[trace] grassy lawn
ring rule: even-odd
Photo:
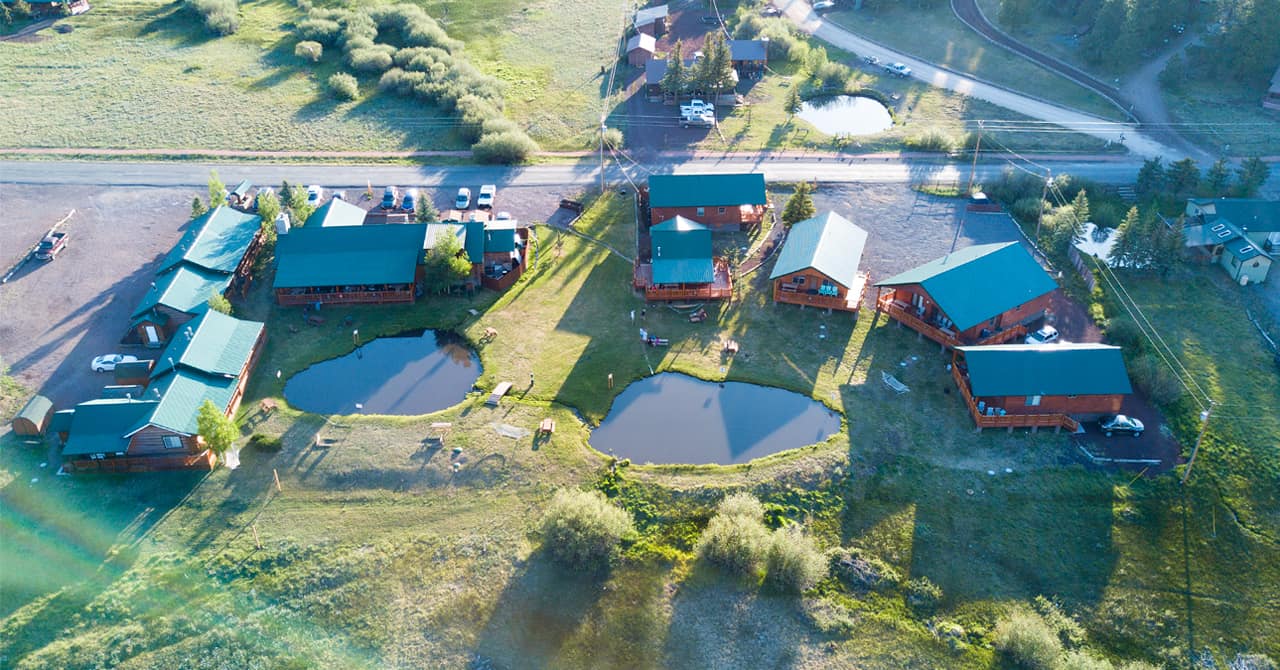
[[[281,437],[278,453],[245,448],[240,468],[199,475],[58,478],[39,466],[44,453],[0,436],[0,575],[0,656],[12,668],[175,667],[199,657],[205,667],[463,667],[479,658],[500,667],[992,667],[991,629],[1006,606],[1048,594],[1087,625],[1091,645],[1118,658],[1180,659],[1192,625],[1195,648],[1280,654],[1280,620],[1273,606],[1280,579],[1273,483],[1279,397],[1274,376],[1259,380],[1237,308],[1189,309],[1222,288],[1193,281],[1182,293],[1156,282],[1129,286],[1154,319],[1163,319],[1198,367],[1230,398],[1271,394],[1248,411],[1273,417],[1246,438],[1215,430],[1187,498],[1169,480],[1136,481],[1071,465],[1073,448],[1064,435],[972,431],[937,348],[869,312],[856,318],[770,303],[765,268],[740,282],[732,304],[707,306],[712,318],[699,325],[661,306],[649,306],[645,327],[672,341],[665,350],[641,346],[627,312],[645,305],[629,288],[631,266],[588,240],[541,227],[537,263],[507,294],[428,298],[415,306],[330,309],[328,326],[301,327],[299,311],[272,306],[263,281],[237,309],[240,316],[268,320],[269,343],[241,415],[242,430]],[[543,558],[534,529],[540,510],[557,486],[603,486],[606,460],[588,446],[589,426],[605,416],[615,395],[651,370],[778,385],[807,395],[845,413],[846,430],[822,443],[738,466],[629,466],[614,481],[615,495],[636,517],[641,537],[616,569],[598,578],[566,575]],[[258,414],[257,399],[281,396],[283,379],[311,363],[350,351],[348,316],[369,337],[415,327],[451,328],[474,340],[489,326],[500,335],[480,349],[483,389],[508,379],[517,387],[499,409],[483,406],[483,392],[427,417],[314,416],[283,406],[269,417]],[[824,548],[856,546],[913,578],[927,576],[944,590],[935,614],[914,612],[897,592],[854,592],[831,578],[803,598],[785,598],[721,577],[692,559],[691,549],[714,501],[732,489],[751,489],[784,516],[806,524]],[[625,250],[634,238],[629,199],[612,193],[580,220],[582,231]],[[505,437],[498,427],[531,430],[548,415],[558,422],[553,437]],[[912,390],[900,397],[880,383],[881,370],[890,370]],[[933,631],[948,621],[966,632],[954,647]],[[742,353],[724,360],[716,343],[724,336],[740,341]],[[444,448],[428,438],[436,421],[452,422]],[[1241,466],[1266,461],[1256,475]]]
[[[314,67],[293,56],[292,24],[303,15],[291,1],[269,0],[241,3],[241,28],[233,37],[213,38],[177,5],[153,0],[108,0],[86,14],[66,21],[76,29],[67,35],[44,30],[38,43],[0,43],[0,96],[15,119],[0,129],[0,147],[208,148],[282,150],[370,150],[467,149],[452,130],[452,118],[410,100],[376,94],[376,79],[363,80],[360,100],[338,103],[325,94],[322,82],[338,68],[334,53]],[[599,115],[599,65],[612,61],[613,34],[583,29],[573,34],[600,39],[560,39],[567,26],[582,28],[587,18],[616,10],[616,5],[594,0],[569,8],[549,0],[530,5],[504,0],[468,3],[427,3],[428,12],[447,17],[447,30],[469,42],[468,52],[480,68],[507,82],[507,112],[548,149],[579,148]]]
[[[1267,82],[1261,81],[1253,86],[1245,86],[1229,81],[1208,82],[1197,80],[1175,90],[1163,89],[1163,98],[1171,116],[1176,122],[1191,124],[1181,131],[1194,141],[1215,151],[1237,156],[1265,156],[1280,153],[1280,111],[1262,109],[1260,102],[1266,90]]]
[[[856,34],[862,35],[909,54],[1057,104],[1112,120],[1122,120],[1121,112],[1103,98],[1089,90],[1051,73],[988,42],[956,18],[947,3],[936,3],[931,9],[920,9],[890,4],[878,5],[875,11],[837,11],[828,15],[827,19]]]

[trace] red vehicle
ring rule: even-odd
[[[35,253],[36,257],[42,260],[52,260],[67,247],[67,233],[63,232],[49,233],[39,244]]]

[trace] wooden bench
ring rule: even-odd
[[[555,430],[555,423],[553,419],[549,418],[546,418],[541,421],[539,428],[539,433],[544,434],[552,434]]]

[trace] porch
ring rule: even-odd
[[[944,347],[949,348],[964,345],[987,345],[1002,344],[1023,338],[1027,332],[1025,326],[1019,325],[991,333],[972,342],[963,342],[956,331],[926,321],[907,303],[894,299],[892,292],[878,296],[876,308],[878,312],[884,312],[894,319]]]
[[[712,283],[704,284],[654,285],[652,278],[652,265],[648,263],[636,263],[633,274],[633,288],[644,291],[646,301],[707,300],[729,299],[732,294],[732,280],[727,261],[717,257],[714,261],[714,278]]]
[[[143,472],[173,470],[213,470],[216,463],[216,457],[211,450],[207,449],[197,454],[188,453],[169,455],[112,457],[99,459],[83,458],[66,461],[64,465],[65,470],[71,472]]]
[[[322,304],[370,304],[413,303],[415,298],[412,284],[376,288],[370,287],[330,287],[283,289],[276,289],[277,302],[282,306],[290,306]]]
[[[795,284],[784,283],[781,278],[775,283],[774,302],[793,304],[816,307],[822,309],[854,312],[859,309],[865,297],[867,287],[869,283],[869,273],[861,272],[857,275],[854,285],[850,287],[844,297],[828,295],[824,295],[818,292],[811,293]]]
[[[978,400],[973,397],[969,389],[968,379],[962,371],[962,365],[952,364],[952,375],[978,431],[987,428],[1005,428],[1011,433],[1016,426],[1030,428],[1034,432],[1043,427],[1047,428],[1052,427],[1056,433],[1064,428],[1073,433],[1079,429],[1079,423],[1069,416],[1059,413],[1031,414],[1000,414],[997,409],[987,406],[980,410],[978,406]]]

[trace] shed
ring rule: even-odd
[[[253,206],[254,199],[249,196],[252,189],[252,184],[247,180],[243,180],[232,189],[228,194],[227,199],[227,203],[233,207],[241,209],[249,209]]]
[[[636,67],[644,67],[656,51],[656,40],[653,36],[642,33],[638,33],[630,38],[626,45],[626,52],[629,64]]]
[[[12,419],[12,428],[15,435],[34,437],[42,437],[48,427],[54,411],[52,402],[46,397],[39,395],[34,395],[16,416]]]
[[[669,15],[669,8],[667,4],[638,9],[634,16],[633,24],[637,32],[655,37],[660,36],[666,31],[666,26]]]

